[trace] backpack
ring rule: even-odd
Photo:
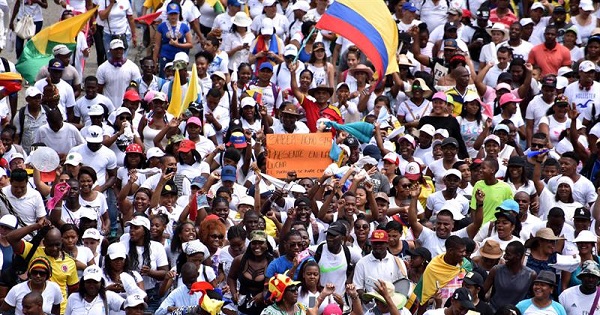
[[[351,261],[351,256],[349,248],[345,245],[342,245],[342,247],[345,257],[347,265],[346,275],[347,279],[346,278],[346,283],[348,283],[352,282],[352,278],[354,270],[354,265]],[[313,257],[318,264],[320,260],[322,255],[323,249],[323,247],[327,244],[323,243],[317,247]]]
[[[19,109],[19,124],[20,128],[19,139],[23,140],[22,139],[22,136],[24,131],[25,111],[26,106],[23,106],[23,107]],[[46,105],[43,104],[41,105],[44,111],[49,112],[51,109]]]

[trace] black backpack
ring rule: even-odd
[[[345,257],[347,265],[346,275],[347,279],[346,278],[346,283],[351,283],[355,265],[351,262],[351,256],[349,248],[345,245],[342,245],[342,247]],[[327,244],[323,243],[319,245],[318,246],[313,257],[317,264],[320,260],[322,255],[323,249],[323,247]]]

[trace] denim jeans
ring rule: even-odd
[[[106,53],[106,57],[108,61],[112,58],[110,52],[110,47],[111,37],[112,35],[105,32],[104,34],[103,32],[103,42]],[[124,58],[128,57],[127,56],[128,51],[132,44],[132,36],[131,34],[127,34],[126,36],[128,49],[124,51],[123,59]]]
[[[23,51],[25,44],[25,40],[21,39],[20,37],[16,36],[15,50],[17,59],[20,57]],[[35,34],[39,33],[41,30],[43,25],[43,21],[36,21],[38,22],[34,22],[35,26]]]

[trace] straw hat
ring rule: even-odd
[[[498,259],[502,257],[503,253],[502,249],[500,248],[500,244],[496,241],[491,239],[486,241],[480,249],[480,255],[483,257],[491,259]]]
[[[413,82],[405,92],[406,96],[412,97],[412,87],[416,84],[414,83],[418,82],[423,91],[423,97],[427,99],[427,98],[431,97],[433,93],[429,87],[422,78],[418,78],[413,81]]]
[[[400,54],[399,56],[398,54],[398,63],[401,67],[402,66],[414,67],[414,65],[410,59],[404,54]]]
[[[407,297],[401,294],[394,291],[394,284],[388,281],[385,281],[386,289],[392,300],[397,309],[402,309],[406,305],[407,301]],[[375,299],[383,303],[386,303],[385,299],[382,295],[375,291],[363,294],[363,299],[368,300]]]
[[[563,237],[555,236],[554,233],[551,228],[546,228],[541,229],[536,232],[535,237],[528,239],[525,243],[525,247],[531,247],[532,244],[536,241],[541,239],[546,240],[555,241],[560,240],[564,240],[564,238]]]
[[[367,73],[369,78],[371,78],[372,77],[374,73],[373,73],[372,69],[367,66],[363,64],[359,64],[354,68],[349,70],[349,71],[352,76],[354,76],[356,72],[365,72]]]
[[[503,37],[502,41],[503,41],[507,40],[509,35],[509,31],[503,23],[494,23],[492,27],[487,29],[486,28],[487,33],[491,36],[492,35],[492,31],[500,31],[503,33]]]

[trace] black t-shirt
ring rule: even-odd
[[[482,315],[494,315],[495,312],[493,310],[489,304],[484,302],[480,300],[478,304],[476,305],[476,309],[475,311],[480,313]]]

